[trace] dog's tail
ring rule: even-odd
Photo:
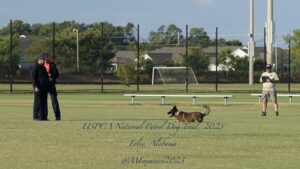
[[[210,107],[206,105],[202,105],[204,106],[202,107],[206,109],[206,112],[204,114],[205,116],[209,115],[210,111]]]

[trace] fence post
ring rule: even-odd
[[[186,90],[185,88],[187,94],[188,90],[188,82],[189,84],[188,77],[188,44],[189,46],[188,41],[188,25],[186,25],[186,51],[185,58],[186,66],[185,64],[186,68],[186,73],[185,82]]]
[[[103,62],[104,56],[104,24],[102,21],[101,26],[101,76],[100,74],[101,78],[101,91],[103,94],[104,90],[103,80],[104,78],[104,70],[103,66],[104,66]]]
[[[291,76],[291,68],[290,70],[291,62],[291,40],[289,40],[288,46],[289,44],[288,49],[289,47],[288,52],[288,91],[290,94],[290,90]]]
[[[12,45],[13,41],[12,43],[13,39],[13,32],[12,27],[13,29],[12,24],[12,20],[10,20],[10,93],[14,92],[13,91],[12,83],[13,79],[12,71],[13,65],[12,61],[14,60],[12,60],[13,54],[13,43]]]
[[[139,35],[140,31],[139,33],[139,23],[137,26],[137,90],[139,93],[140,78],[140,48],[139,37],[140,39]]]
[[[55,22],[53,22],[52,27],[52,59],[54,63],[55,61],[55,50],[56,46],[55,43],[55,35],[56,37],[55,33],[56,35]]]
[[[218,80],[219,82],[218,75],[218,27],[216,27],[216,33],[215,48],[215,57],[216,61],[215,59],[216,72],[215,87],[215,91],[218,92]]]

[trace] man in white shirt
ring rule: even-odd
[[[266,72],[262,73],[261,77],[260,78],[260,83],[264,84],[263,85],[262,94],[262,112],[261,116],[266,116],[266,112],[267,106],[268,101],[271,100],[273,103],[276,116],[280,115],[279,114],[278,109],[277,97],[277,93],[275,85],[275,83],[279,81],[279,77],[278,77],[277,73],[272,71],[272,66],[271,64],[267,64],[266,67]]]

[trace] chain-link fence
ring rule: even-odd
[[[17,20],[0,30],[0,82],[5,84],[26,83],[31,83],[31,72],[37,57],[43,53],[47,53],[56,64],[60,72],[58,83],[63,84],[97,84],[101,85],[120,84],[130,85],[137,84],[151,84],[152,79],[153,67],[187,67],[186,76],[185,81],[178,83],[187,85],[191,70],[198,83],[248,83],[249,74],[248,49],[240,41],[224,35],[226,39],[214,29],[206,31],[202,28],[189,28],[186,25],[186,30],[181,29],[175,25],[171,24],[167,26],[163,25],[156,30],[150,32],[145,36],[140,36],[140,30],[134,25],[130,23],[124,26],[116,26],[107,22],[87,25],[83,24],[79,24],[74,21],[60,23],[38,24],[29,25],[21,21]],[[274,64],[282,83],[287,83],[289,78],[288,50],[282,48],[276,47],[274,51]],[[255,50],[254,73],[254,82],[258,82],[259,78],[265,67],[265,49],[263,44],[264,40],[258,40],[257,46]],[[300,77],[298,75],[300,68],[297,64],[291,64],[291,76],[292,82],[300,82]],[[173,77],[176,79],[176,72]],[[180,89],[185,90],[184,86]],[[165,77],[158,77],[162,79]]]

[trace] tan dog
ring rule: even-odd
[[[174,117],[180,122],[193,122],[197,121],[198,122],[202,122],[205,116],[206,116],[210,113],[210,109],[209,106],[205,105],[202,107],[206,109],[206,111],[205,113],[197,112],[187,112],[179,111],[175,105],[167,114],[171,115],[170,116],[170,117]]]

